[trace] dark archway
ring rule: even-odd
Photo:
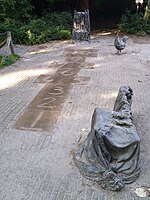
[[[103,29],[116,28],[122,14],[123,14],[127,11],[125,10],[130,10],[132,13],[136,12],[136,5],[135,0],[96,0],[91,0],[90,3],[90,11],[92,27],[94,29]]]

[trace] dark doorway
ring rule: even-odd
[[[118,23],[119,23],[121,15],[125,13],[127,11],[125,10],[130,10],[132,13],[136,11],[136,5],[135,0],[90,0],[89,6],[90,5],[89,10],[90,8],[91,23],[92,29],[109,29],[116,28]]]

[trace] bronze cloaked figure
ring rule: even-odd
[[[140,173],[139,159],[140,149],[140,138],[132,121],[132,116],[131,109],[133,90],[128,86],[121,86],[115,103],[113,111],[103,109],[99,108],[96,108],[93,114],[91,126],[91,130],[88,135],[86,140],[74,154],[74,160],[76,165],[79,169],[82,175],[91,180],[97,181],[103,188],[108,189],[115,191],[121,190],[126,184],[131,183],[136,180]]]

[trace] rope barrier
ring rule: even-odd
[[[5,33],[0,33],[0,48],[1,48],[6,44],[7,38],[7,32]]]

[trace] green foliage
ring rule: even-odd
[[[38,44],[50,41],[51,40],[56,40],[67,39],[71,38],[72,14],[68,12],[63,12],[59,13],[45,13],[43,17],[40,19],[32,19],[25,23],[26,22],[17,21],[13,19],[6,19],[0,26],[0,32],[11,31],[14,43],[23,44],[29,44],[33,45],[34,44]]]
[[[72,24],[72,16],[70,12],[47,12],[49,11],[46,12],[42,15],[44,15],[42,18],[42,20],[47,22],[49,25],[54,26],[56,23],[56,26],[63,26],[70,29]]]
[[[2,68],[6,66],[10,65],[17,61],[20,57],[20,56],[16,54],[12,54],[8,56],[7,56],[4,62],[2,62],[2,57],[0,54],[0,68]]]
[[[18,20],[22,20],[29,19],[31,15],[32,10],[33,8],[30,3],[30,0],[18,0],[20,1],[14,0],[1,0],[1,2],[0,7],[2,15],[1,13],[0,18],[2,19],[9,18],[14,19],[18,21]]]
[[[147,34],[150,34],[150,20],[146,20],[144,19],[142,14],[132,14],[128,11],[127,10],[126,14],[121,17],[121,21],[119,25],[118,26],[119,30],[130,34],[135,34],[143,36]]]

